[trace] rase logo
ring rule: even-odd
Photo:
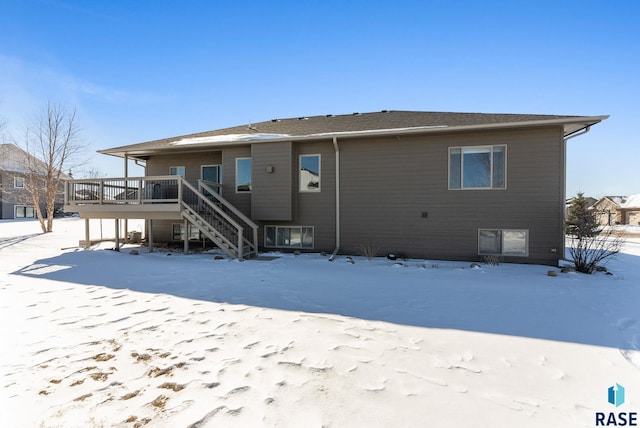
[[[625,390],[623,386],[617,383],[616,382],[615,386],[611,386],[608,390],[608,402],[618,407],[624,403],[625,399]]]
[[[637,412],[617,412],[619,413],[611,412],[606,413],[604,412],[596,412],[596,426],[637,426]],[[608,388],[608,403],[609,403],[617,408],[625,403],[625,388],[616,382],[616,384]]]

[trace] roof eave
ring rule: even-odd
[[[393,136],[417,134],[490,130],[495,129],[504,129],[563,125],[563,131],[565,137],[607,119],[608,115],[601,116],[587,116],[567,117],[551,119],[496,123],[453,126],[428,126],[374,130],[338,132],[281,137],[265,139],[241,141],[219,141],[208,143],[169,145],[165,147],[151,149],[125,150],[126,146],[113,149],[98,150],[98,153],[110,155],[122,158],[126,156],[133,158],[183,149],[182,151],[203,149],[222,148],[242,145],[279,142],[292,142],[340,138],[356,138]]]

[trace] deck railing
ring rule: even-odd
[[[125,206],[152,204],[179,204],[183,216],[220,247],[239,259],[258,252],[257,244],[258,226],[219,194],[220,184],[199,180],[197,188],[178,176],[149,176],[145,177],[78,179],[66,181],[65,205],[71,206],[86,205],[119,205],[126,210]]]
[[[181,177],[175,176],[151,176],[145,177],[78,179],[66,181],[65,205],[98,204],[142,204],[165,203],[179,203],[181,199],[181,188],[180,183]]]

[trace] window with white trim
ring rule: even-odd
[[[529,250],[529,231],[522,229],[478,229],[478,255],[485,255],[518,256],[523,257],[528,256]]]
[[[185,167],[183,166],[170,166],[169,169],[169,175],[175,175],[179,176],[183,178],[185,177]]]
[[[481,146],[453,147],[449,148],[449,189],[506,189],[506,145],[497,145],[495,146]]]
[[[17,178],[14,178],[14,187],[17,188],[24,188],[24,183],[23,179],[19,178],[15,177]]]
[[[321,158],[320,154],[315,154],[311,155],[299,155],[299,190],[302,192],[320,192],[320,167],[321,163],[320,158]]]
[[[310,249],[314,247],[314,228],[309,226],[265,226],[265,247],[282,248],[308,248]]]
[[[14,208],[14,217],[17,218],[33,218],[36,216],[34,207],[32,206],[16,205]]]
[[[201,165],[201,180],[217,183],[222,183],[221,167],[218,163],[213,165]]]
[[[236,183],[236,193],[247,192],[251,192],[252,186],[252,160],[249,156],[248,158],[236,158],[236,169],[235,173]]]
[[[173,223],[172,226],[172,240],[176,241],[185,239],[185,229],[183,223]],[[190,224],[188,226],[188,240],[197,240],[201,239],[201,235],[199,229]]]

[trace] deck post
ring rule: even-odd
[[[238,229],[238,243],[237,258],[241,260],[242,258],[243,260],[243,228],[241,227],[239,228]]]
[[[153,236],[152,219],[148,219],[147,232],[147,237],[149,249],[149,253],[153,253]]]
[[[188,226],[188,222],[185,218],[184,223],[184,253],[185,255],[188,254],[189,250],[189,239]]]
[[[128,168],[128,153],[125,153],[124,160],[124,164],[125,186],[125,195],[124,193],[125,204],[129,203],[128,196],[128,175],[129,177]],[[125,244],[129,244],[128,225],[128,220],[126,217],[124,220],[124,240]]]
[[[119,223],[119,219],[116,218],[115,221],[115,251],[120,251],[120,243],[119,232],[120,227]]]
[[[85,243],[84,247],[85,249],[89,249],[91,245],[90,236],[90,226],[89,221],[91,221],[87,218],[85,218]]]
[[[258,255],[258,230],[257,228],[253,228],[253,241],[255,253],[256,258]]]

